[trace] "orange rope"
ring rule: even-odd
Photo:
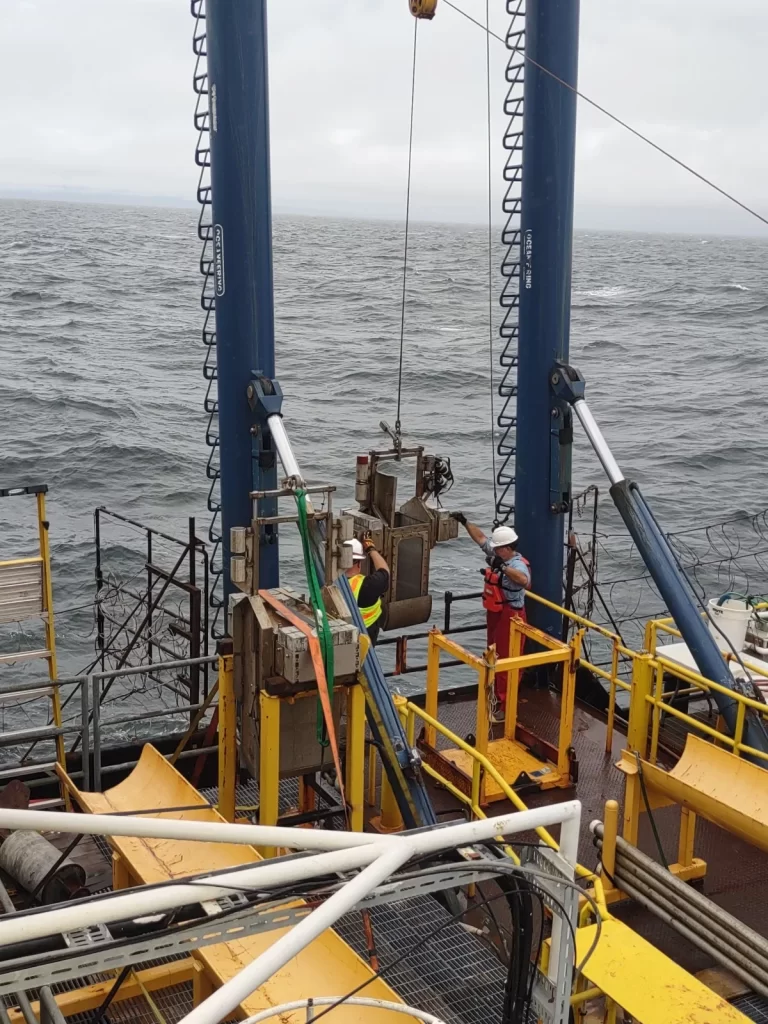
[[[338,743],[336,735],[332,709],[319,640],[308,623],[296,614],[267,590],[259,590],[259,596],[307,637],[313,665],[316,675],[318,691],[338,779],[338,783],[346,815],[346,801]]]

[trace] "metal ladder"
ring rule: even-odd
[[[214,638],[223,637],[219,624],[224,605],[221,551],[221,514],[218,415],[216,328],[215,319],[215,291],[213,277],[213,225],[211,211],[210,149],[210,123],[205,20],[205,0],[191,0],[191,13],[194,19],[193,50],[196,57],[193,82],[196,99],[194,114],[194,126],[198,133],[195,155],[195,161],[200,170],[196,196],[201,208],[198,221],[198,236],[202,244],[199,267],[203,280],[201,295],[201,306],[204,312],[202,339],[204,347],[203,376],[207,383],[204,405],[208,418],[205,435],[206,443],[210,450],[206,468],[206,476],[210,483],[207,504],[211,517],[208,534],[211,545],[209,602],[212,610],[211,631]]]
[[[496,518],[501,523],[507,522],[514,514],[514,497],[517,418],[516,414],[519,320],[519,293],[522,257],[521,218],[522,193],[523,101],[525,30],[525,0],[507,0],[507,12],[512,16],[505,44],[510,52],[506,72],[508,87],[503,111],[510,118],[502,141],[507,154],[504,171],[505,191],[503,210],[507,218],[502,234],[502,243],[506,248],[502,259],[501,270],[504,281],[499,302],[504,312],[499,332],[503,345],[500,357],[502,377],[497,390],[503,404],[496,420],[501,433],[497,449],[500,460],[497,476],[498,492]]]
[[[48,668],[49,685],[32,688],[21,686],[18,691],[4,690],[2,699],[9,700],[23,694],[28,698],[36,696],[48,696],[51,701],[51,722],[55,729],[62,729],[62,708],[59,689],[53,604],[48,520],[46,516],[46,502],[47,484],[0,488],[0,498],[35,496],[36,503],[39,550],[35,556],[0,561],[0,624],[20,623],[35,618],[43,619],[45,631],[45,648],[20,650],[0,655],[0,665],[9,665],[36,660],[45,660]],[[55,735],[56,758],[61,768],[66,768],[66,753],[63,735]],[[24,769],[17,766],[14,770],[15,775],[24,774]]]

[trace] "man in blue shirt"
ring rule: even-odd
[[[489,539],[479,527],[467,520],[463,513],[457,512],[452,516],[464,525],[469,535],[486,555],[490,568],[486,572],[486,585],[484,589],[483,604],[486,610],[487,626],[487,644],[496,646],[497,658],[509,657],[510,620],[515,617],[526,621],[525,604],[525,592],[531,585],[530,567],[527,561],[517,550],[518,536],[513,528],[506,526],[497,527]],[[498,673],[495,678],[496,696],[503,710],[506,701],[507,683],[507,673]]]

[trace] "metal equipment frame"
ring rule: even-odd
[[[516,789],[568,787],[577,779],[577,766],[573,755],[572,736],[575,695],[575,673],[581,645],[581,634],[577,633],[567,645],[516,618],[510,621],[510,657],[498,660],[493,646],[477,657],[436,629],[430,632],[427,661],[426,713],[437,722],[439,712],[438,699],[441,652],[451,655],[455,660],[475,669],[478,679],[474,747],[494,765],[506,781]],[[561,708],[557,748],[546,742],[518,723],[519,673],[528,668],[548,664],[562,664]],[[489,785],[488,779],[463,749],[438,750],[435,726],[427,725],[419,744],[427,764],[449,777],[457,789],[471,796],[473,804],[479,805],[505,798],[505,791],[497,784]],[[506,672],[508,677],[506,706],[503,733],[500,738],[490,739],[489,705],[497,672]],[[531,654],[521,653],[525,636],[543,648]],[[544,760],[531,751],[544,752]]]

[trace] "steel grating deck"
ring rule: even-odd
[[[433,897],[423,896],[393,904],[373,907],[370,911],[376,950],[384,967],[438,927],[443,929],[385,976],[387,980],[407,1004],[430,1011],[450,1024],[484,1024],[499,1019],[502,1007],[506,970],[493,952],[451,918],[450,914]],[[336,929],[360,956],[367,960],[368,956],[360,913],[353,913],[344,918]]]
[[[768,1024],[768,1001],[754,994],[749,994],[733,1000],[734,1007],[739,1010],[757,1024]]]
[[[426,938],[433,929],[443,929],[384,977],[406,1002],[434,1013],[450,1024],[485,1024],[500,1017],[507,971],[490,948],[451,919],[451,915],[432,897],[422,896],[394,904],[370,908],[370,913],[378,956],[384,968],[413,944]],[[168,1024],[177,1024],[192,1008],[192,984],[182,984],[153,992],[152,997]],[[73,853],[73,858],[81,861],[91,878],[111,867],[111,850],[104,836],[94,836],[81,843]],[[114,1024],[159,1024],[151,1007],[143,996],[111,1005],[106,1019]],[[336,929],[362,959],[369,960],[360,912],[352,912],[337,925]],[[296,806],[299,785],[295,779],[281,782],[280,809]],[[237,804],[254,804],[258,802],[258,784],[250,782],[237,788]],[[106,975],[94,975],[77,982],[67,982],[52,988],[55,993],[106,979]],[[68,1017],[74,1024],[89,1024],[93,1012]],[[217,798],[217,787],[201,790],[203,796],[213,804]],[[155,960],[134,967],[138,970],[165,962]],[[57,845],[65,845],[69,837],[58,837]],[[14,1004],[11,996],[6,1001],[9,1008]],[[30,992],[30,998],[35,999],[38,993]]]

